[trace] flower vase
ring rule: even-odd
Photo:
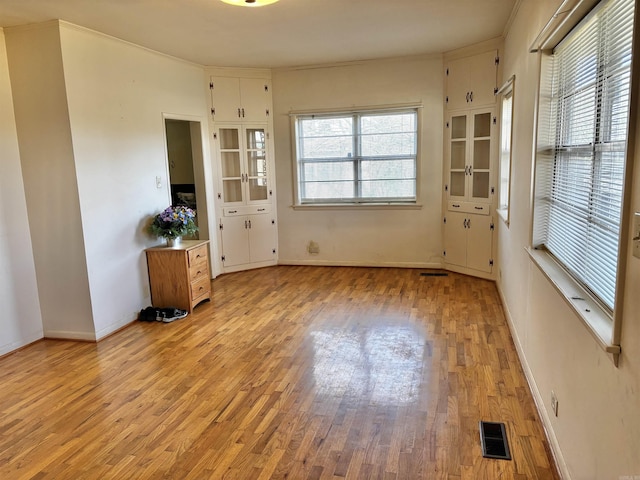
[[[182,238],[180,237],[176,237],[174,238],[167,238],[167,246],[170,247],[176,247],[180,245],[182,240]]]

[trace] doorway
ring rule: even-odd
[[[172,206],[186,206],[196,211],[196,220],[199,230],[195,235],[193,239],[209,239],[207,220],[207,209],[204,179],[204,164],[202,130],[202,125],[200,121],[187,120],[178,118],[172,118],[167,116],[164,120],[168,169],[168,174],[171,202]]]

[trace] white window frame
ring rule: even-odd
[[[623,174],[621,215],[618,248],[615,298],[613,311],[604,304],[552,255],[538,241],[539,232],[536,220],[545,207],[543,199],[545,192],[538,192],[539,185],[544,185],[549,172],[548,159],[554,156],[556,131],[543,127],[553,118],[552,85],[548,73],[551,69],[552,49],[558,45],[572,29],[599,10],[599,4],[604,5],[608,0],[566,0],[534,41],[530,51],[539,55],[540,67],[540,80],[536,106],[536,150],[534,168],[534,188],[532,192],[532,207],[531,246],[528,250],[532,260],[582,321],[597,342],[610,356],[617,367],[621,351],[620,347],[625,268],[629,241],[630,195],[632,184],[631,175]],[[624,170],[630,173],[634,160],[633,146],[635,142],[635,132],[632,127],[636,124],[637,112],[637,102],[632,94],[629,108],[626,135],[626,155],[624,161]],[[631,92],[636,92],[640,87],[638,63],[634,58],[631,63]],[[633,52],[638,50],[638,10],[634,14]]]
[[[366,107],[357,109],[325,111],[303,111],[290,113],[291,122],[292,148],[294,155],[294,208],[336,208],[355,207],[359,209],[374,208],[421,208],[418,202],[419,195],[420,161],[419,162],[421,147],[420,143],[421,131],[421,105],[401,105]],[[396,113],[410,113],[415,114],[415,155],[412,156],[415,163],[414,197],[384,198],[370,198],[357,196],[353,198],[339,199],[304,199],[301,194],[300,151],[298,140],[299,136],[298,125],[298,120],[313,117],[324,118],[349,117],[359,118],[363,116]],[[354,162],[355,171],[358,163],[367,158],[359,155],[358,137],[357,128],[354,128],[353,138],[355,155],[348,159]],[[357,182],[361,179],[355,178],[353,182]]]
[[[515,83],[515,75],[507,80],[497,93],[501,98],[500,123],[500,146],[499,169],[498,198],[498,204],[497,213],[508,227],[510,220],[511,175],[512,167],[512,155],[514,108],[515,97],[514,93]]]

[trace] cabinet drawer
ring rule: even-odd
[[[207,245],[205,244],[193,249],[188,251],[188,255],[189,263],[190,268],[203,264],[207,265]]]
[[[469,202],[462,202],[450,201],[448,204],[448,210],[453,211],[457,211],[466,213],[470,213],[480,215],[490,215],[490,205],[486,204]]]
[[[210,281],[207,275],[191,282],[191,289],[192,297],[194,300],[204,296],[209,295],[211,288]]]
[[[265,214],[271,211],[271,204],[263,204],[261,205],[244,205],[233,207],[227,207],[223,208],[223,214],[225,217],[246,215]]]

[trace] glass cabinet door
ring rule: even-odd
[[[223,201],[226,203],[243,202],[243,177],[241,165],[241,156],[239,128],[220,128],[219,133],[222,186]]]
[[[484,200],[488,200],[490,195],[490,173],[491,139],[491,113],[487,112],[473,115],[473,147],[470,177],[472,182],[470,191],[472,199]]]
[[[248,193],[248,200],[251,202],[256,201],[267,200],[268,196],[267,171],[266,141],[264,128],[246,128],[246,147],[247,169]]]
[[[460,116],[452,116],[450,124],[451,133],[450,148],[450,178],[449,182],[450,196],[459,197],[465,197],[465,192],[466,176],[467,170],[466,166],[467,160],[466,156],[467,148],[467,143],[466,139],[467,133],[467,118],[465,114]]]

